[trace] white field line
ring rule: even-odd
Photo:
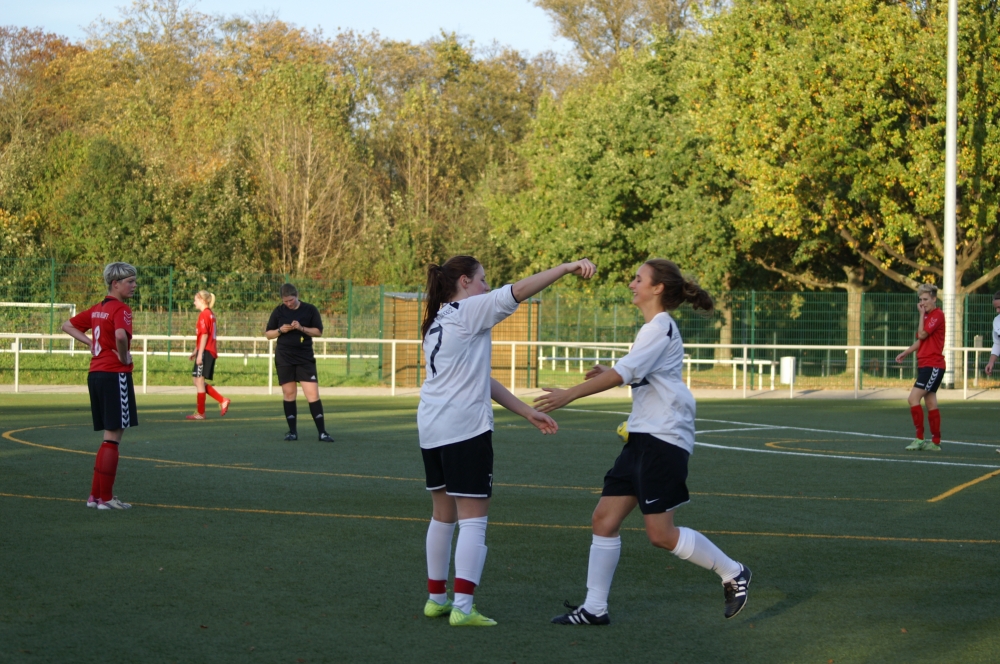
[[[901,459],[894,459],[850,456],[831,454],[825,454],[771,450],[726,446],[715,444],[695,442],[696,446],[718,449],[746,452],[800,456],[829,458],[858,461],[919,464],[946,466],[953,466],[983,468],[997,470],[1000,466],[994,465],[936,461]]]
[[[754,427],[747,429],[710,430],[695,432],[707,434],[727,431],[754,431],[760,429],[778,429],[857,436],[884,439],[904,440],[909,441],[913,439],[907,437],[895,436],[869,433],[809,428],[780,425],[765,425],[765,424],[702,418],[696,418],[696,421],[740,425],[746,427]],[[987,444],[946,440],[942,440],[942,443],[957,445],[992,448],[996,448],[996,444]],[[565,408],[561,410],[578,412],[601,413],[624,415],[630,415],[629,412],[597,410],[590,410]]]
[[[695,442],[697,446],[738,451],[801,456],[836,458],[850,460],[937,465],[973,467],[996,469],[1000,466],[992,465],[910,459],[889,459],[841,455],[824,453],[792,452],[788,451],[768,450]],[[897,436],[888,436],[859,432],[853,432],[775,425],[766,425],[734,421],[700,418],[696,418],[696,421],[742,425],[749,428],[712,430],[697,432],[695,435],[726,432],[750,432],[760,430],[793,430],[820,433],[827,433],[875,438],[905,440],[911,439]],[[630,415],[626,412],[576,409],[566,409],[578,412],[605,413],[623,415]],[[942,441],[951,444],[993,448],[995,445],[952,441]]]

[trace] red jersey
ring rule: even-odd
[[[921,341],[917,353],[917,361],[918,367],[938,368],[942,369],[946,368],[943,352],[945,337],[945,317],[941,308],[935,308],[934,310],[925,314],[923,323],[924,329],[928,336]]]
[[[124,329],[128,336],[128,343],[130,348],[133,326],[131,309],[124,302],[108,296],[101,303],[69,319],[72,326],[83,332],[92,329],[93,352],[89,372],[132,373],[133,364],[125,365],[121,363],[117,351],[117,346],[115,333],[117,329]]]
[[[214,358],[218,358],[216,342],[217,331],[216,326],[216,320],[214,314],[210,309],[206,308],[201,312],[197,321],[196,328],[197,339],[195,349],[199,348],[203,336],[207,336],[208,340],[205,348]]]

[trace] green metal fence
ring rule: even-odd
[[[783,355],[796,355],[801,378],[826,378],[853,375],[853,353],[808,347],[827,345],[903,346],[911,344],[917,324],[916,295],[909,293],[863,293],[851,297],[847,293],[738,291],[716,295],[717,310],[707,317],[686,307],[674,313],[686,343],[711,343],[797,345],[797,351],[753,350],[753,376]],[[244,273],[184,273],[166,266],[139,266],[139,287],[132,302],[136,328],[142,334],[191,335],[197,316],[192,297],[202,288],[215,293],[220,336],[260,336],[270,311],[278,302],[278,289],[289,277],[282,274]],[[631,301],[631,293],[624,287],[610,297],[601,298],[571,289],[549,289],[541,294],[539,337],[542,346],[560,342],[631,342],[643,320]],[[47,259],[0,259],[0,303],[73,304],[80,309],[100,300],[105,292],[100,265],[63,264]],[[324,316],[324,337],[381,338],[383,334],[385,292],[419,291],[419,287],[358,285],[348,281],[293,277],[302,300],[316,305]],[[980,335],[988,350],[993,312],[991,294],[961,295],[956,302],[961,328],[955,343],[971,348]],[[0,308],[0,332],[56,333],[69,311],[54,307],[4,306]],[[912,380],[913,366],[896,364],[892,350],[866,350],[860,357],[864,387],[891,385]],[[345,356],[341,371],[349,377],[361,372],[375,382],[383,361],[381,346],[348,345],[335,351]],[[690,353],[695,360],[726,360],[733,354],[728,350],[691,348]],[[696,365],[701,380],[709,380],[713,373],[725,374],[718,365]],[[187,353],[187,342],[165,342],[167,352]],[[358,355],[370,356],[363,361],[351,362]]]

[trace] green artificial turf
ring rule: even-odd
[[[488,536],[489,554],[477,605],[500,624],[495,628],[459,630],[421,615],[425,597],[424,535],[430,510],[417,443],[414,398],[324,398],[333,444],[318,444],[312,424],[302,417],[299,442],[285,443],[279,398],[240,397],[221,421],[210,403],[208,422],[186,422],[194,398],[139,396],[140,427],[126,431],[115,493],[136,506],[129,512],[98,512],[84,507],[99,437],[92,431],[86,395],[4,395],[0,411],[0,518],[0,661],[5,662],[609,662],[991,662],[1000,659],[997,560],[1000,555],[1000,475],[932,503],[928,500],[1000,468],[995,447],[995,407],[948,403],[942,408],[945,439],[978,444],[946,446],[941,454],[903,452],[912,428],[905,403],[839,401],[700,402],[699,443],[690,462],[691,503],[678,510],[676,522],[701,531],[754,572],[749,604],[735,620],[723,620],[723,593],[717,576],[647,544],[638,514],[628,518],[610,602],[612,626],[601,629],[550,625],[565,599],[578,604],[585,596],[590,520],[603,475],[621,448],[614,433],[628,402],[584,402],[558,413],[560,434],[544,438],[512,414],[497,410],[495,484]],[[754,428],[746,423],[809,429]]]

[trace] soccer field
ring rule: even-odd
[[[378,661],[551,662],[555,661],[716,662],[994,662],[1000,659],[1000,575],[1000,460],[995,407],[978,403],[943,403],[944,452],[904,453],[913,428],[903,402],[795,401],[700,401],[697,446],[690,464],[691,503],[679,509],[676,522],[700,530],[753,571],[749,603],[739,617],[724,621],[722,589],[715,575],[648,545],[637,513],[626,522],[622,556],[610,597],[611,627],[600,629],[551,625],[565,598],[576,604],[584,599],[591,515],[604,475],[621,447],[614,431],[630,405],[624,401],[588,400],[556,413],[560,434],[544,438],[517,416],[497,410],[495,484],[487,542],[490,548],[477,605],[498,627],[461,630],[421,615],[426,596],[424,536],[430,510],[417,443],[414,398],[325,398],[327,425],[337,443],[318,444],[312,422],[302,419],[298,443],[285,443],[279,397],[241,397],[223,420],[210,408],[207,422],[187,422],[194,397],[139,396],[140,427],[125,432],[115,493],[135,505],[129,512],[100,512],[84,508],[99,437],[92,433],[87,395],[4,395],[0,415],[0,662],[311,662]]]

